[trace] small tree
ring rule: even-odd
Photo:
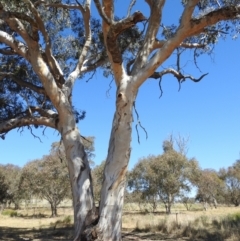
[[[20,187],[25,193],[31,193],[30,197],[39,197],[48,201],[51,207],[52,216],[57,216],[57,207],[65,198],[69,196],[70,189],[70,185],[68,171],[65,163],[61,163],[59,158],[56,156],[51,155],[47,156],[44,156],[43,159],[34,161],[29,163],[25,165],[22,172],[22,176],[21,180]]]
[[[20,190],[19,189],[19,184],[21,173],[21,168],[17,166],[11,164],[8,164],[0,166],[0,168],[4,174],[8,188],[8,192],[7,203],[9,204],[13,203],[15,205],[15,209],[17,209],[19,208],[19,204],[22,198],[22,194]]]
[[[200,175],[198,176],[198,180],[196,184],[197,186],[197,191],[196,200],[197,200],[203,203],[204,209],[207,210],[207,204],[213,204],[213,205],[216,209],[218,204],[217,200],[219,196],[220,196],[224,189],[224,183],[219,177],[216,171],[211,169],[205,169],[201,171],[200,170]]]
[[[240,204],[240,160],[237,160],[233,165],[229,167],[224,178],[227,189],[226,196],[226,198],[228,201],[236,206],[239,206]]]
[[[157,156],[150,156],[139,161],[130,174],[131,178],[129,182],[129,186],[135,190],[142,192],[144,196],[149,198],[149,200],[153,200],[153,205],[158,199],[164,203],[166,209],[166,213],[171,213],[171,207],[175,199],[180,196],[182,192],[189,192],[191,188],[191,183],[192,173],[195,173],[198,168],[198,165],[196,161],[192,159],[188,160],[183,154],[174,150],[172,142],[168,140],[163,142],[163,146],[164,154]]]
[[[157,202],[159,201],[157,195],[156,190],[156,186],[152,184],[151,173],[150,164],[149,160],[153,157],[149,155],[149,157],[141,159],[139,161],[135,166],[132,171],[129,172],[128,179],[128,186],[135,197],[138,201],[140,209],[141,209],[141,204],[146,202],[151,204],[153,212],[157,209]]]
[[[189,210],[190,210],[192,206],[195,202],[195,198],[190,197],[186,196],[182,196],[180,200],[189,212]]]
[[[9,188],[6,182],[6,180],[5,176],[0,168],[0,203],[3,204],[3,203],[5,204],[8,198],[8,188]]]

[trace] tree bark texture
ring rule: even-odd
[[[80,137],[80,133],[76,125],[74,116],[72,110],[70,106],[66,106],[64,111],[62,116],[60,116],[58,127],[61,133],[65,149],[67,159],[71,185],[73,198],[74,216],[74,241],[81,240],[81,236],[86,227],[88,227],[95,219],[95,209],[93,195],[92,185],[91,172],[88,160]]]
[[[136,92],[130,78],[127,76],[121,80],[116,95],[116,110],[113,121],[111,134],[109,144],[108,154],[104,171],[104,179],[102,187],[99,211],[100,215],[97,230],[99,240],[121,240],[122,212],[123,204],[124,200],[125,180],[131,149],[130,149],[132,126],[132,110],[136,95]]]

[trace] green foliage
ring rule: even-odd
[[[20,188],[25,195],[25,199],[30,199],[34,196],[36,196],[46,200],[50,203],[52,211],[52,216],[57,216],[57,207],[65,198],[70,196],[70,192],[71,192],[68,170],[65,162],[61,162],[58,156],[53,154],[48,156],[44,156],[43,159],[30,162],[23,167],[20,183]]]
[[[207,169],[199,171],[199,175],[195,179],[195,183],[197,187],[197,194],[196,199],[201,202],[206,202],[213,203],[216,208],[217,206],[217,200],[223,195],[224,195],[225,188],[224,183],[220,178],[215,170],[210,169]]]
[[[3,203],[7,201],[8,195],[8,191],[9,187],[6,181],[6,179],[3,171],[0,168],[0,203]]]
[[[55,221],[56,222],[51,222],[50,225],[53,229],[56,229],[58,227],[63,227],[70,226],[72,222],[71,216],[67,216],[63,218],[63,219]]]
[[[17,166],[10,164],[5,164],[7,165],[2,165],[0,166],[0,170],[4,173],[5,181],[8,188],[7,193],[8,194],[6,200],[4,201],[14,204],[16,209],[17,209],[22,198],[22,194],[20,190],[19,189],[19,184],[21,173],[21,168]]]
[[[234,204],[235,206],[239,206],[240,204],[240,160],[237,160],[236,162],[225,171],[225,175],[223,177],[224,182],[225,180],[226,188],[226,198],[228,202]]]
[[[17,211],[9,209],[5,209],[7,210],[2,210],[4,211],[0,214],[7,216],[13,217],[17,217],[18,215]]]
[[[72,220],[71,217],[72,216],[68,216],[64,217],[62,222],[65,224],[70,224]]]
[[[95,166],[92,171],[93,186],[94,196],[95,200],[98,202],[100,202],[101,189],[103,181],[103,174],[105,163],[105,161],[102,161],[100,165]]]
[[[44,88],[38,76],[34,71],[30,63],[25,59],[17,54],[4,54],[2,53],[10,48],[5,44],[1,42],[1,49],[4,51],[0,53],[0,60],[1,64],[0,69],[0,106],[1,110],[0,115],[0,121],[6,121],[15,117],[24,118],[46,116],[40,111],[35,111],[35,107],[42,110],[47,110],[56,111],[48,96],[44,92]],[[44,4],[37,4],[36,9],[44,25],[50,40],[52,54],[55,60],[59,65],[63,74],[57,84],[62,87],[69,75],[75,68],[78,62],[86,40],[84,29],[84,20],[79,10],[75,9],[68,10],[68,9],[49,7],[44,7]],[[46,57],[46,40],[42,35],[41,31],[35,32],[36,20],[29,3],[22,1],[1,1],[0,3],[2,10],[11,12],[18,20],[25,29],[27,34],[32,38],[36,40],[41,47],[42,55]],[[92,36],[92,40],[86,57],[90,60],[87,63],[88,67],[101,60],[107,60],[106,48],[104,44],[102,30],[101,21],[93,17],[90,20]],[[137,51],[141,46],[141,32],[137,27],[133,27],[123,32],[117,40],[124,60],[128,62],[130,58],[129,54],[136,56]],[[11,29],[5,21],[0,21],[0,29],[11,35],[20,43],[25,46],[23,39],[20,33]],[[72,104],[72,109],[77,123],[85,117],[86,112],[75,108]],[[110,76],[112,73],[109,63],[106,61],[100,66],[103,70],[104,76]],[[0,136],[4,139],[6,133],[3,132]],[[57,1],[49,0],[45,3],[53,3]],[[32,110],[29,114],[29,106],[31,106]],[[69,0],[64,2],[72,4]],[[82,73],[79,77],[79,79],[83,77]],[[95,71],[96,67],[91,70]]]
[[[157,203],[159,199],[163,202],[166,208],[166,212],[169,213],[171,212],[171,206],[175,199],[181,196],[183,192],[189,192],[191,188],[191,182],[192,176],[198,169],[198,163],[192,159],[188,160],[185,155],[181,153],[174,150],[172,142],[167,140],[163,142],[164,154],[157,156],[149,156],[140,160],[131,172],[130,171],[128,182],[128,187],[134,191],[132,192],[139,192],[142,194],[142,198],[151,202],[153,206],[153,210],[155,210]]]

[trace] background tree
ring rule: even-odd
[[[105,161],[102,161],[101,164],[100,164],[96,166],[92,169],[92,177],[93,181],[94,193],[95,200],[98,204],[99,207],[100,198],[101,194],[101,190],[103,179],[103,175],[104,171]]]
[[[168,140],[163,141],[163,146],[164,154],[157,156],[150,156],[139,161],[139,163],[135,166],[130,175],[131,178],[129,182],[129,186],[135,190],[142,192],[142,194],[148,197],[153,199],[153,203],[156,203],[158,199],[163,202],[166,209],[166,213],[171,213],[171,207],[176,198],[181,196],[185,192],[189,192],[191,189],[191,183],[192,175],[197,172],[198,168],[198,163],[193,159],[188,160],[184,155],[178,152],[173,149],[173,142]]]
[[[29,163],[23,168],[21,180],[20,185],[21,190],[26,193],[29,194],[29,198],[38,197],[47,200],[51,206],[52,216],[57,216],[57,207],[65,198],[69,196],[70,188],[69,176],[67,168],[65,163],[61,163],[60,159],[56,156],[50,155],[48,156],[44,156],[43,159],[34,161]]]
[[[8,198],[8,188],[9,188],[6,182],[6,179],[4,174],[0,168],[0,203],[3,204],[3,203],[5,204]]]
[[[7,200],[6,200],[9,205],[12,203],[14,204],[16,210],[17,209],[18,209],[21,201],[23,197],[22,196],[21,190],[19,190],[19,184],[21,173],[21,168],[17,166],[11,164],[7,164],[5,165],[1,165],[0,168],[5,177],[5,181],[8,187],[8,193]]]
[[[223,178],[225,182],[227,190],[226,193],[226,200],[227,202],[235,205],[235,206],[239,206],[240,204],[240,160],[237,160],[234,164],[227,169]]]
[[[189,212],[189,210],[190,210],[192,206],[195,202],[195,198],[186,196],[187,195],[183,195],[180,200],[181,204],[182,202],[183,204]]]
[[[224,190],[224,183],[219,177],[216,171],[211,169],[205,169],[200,172],[197,183],[197,192],[196,199],[199,201],[203,202],[204,208],[206,211],[208,202],[211,206],[212,203],[216,209],[217,207],[218,201],[217,201],[222,194]]]
[[[143,203],[147,202],[151,204],[153,212],[155,212],[156,211],[159,200],[157,193],[157,190],[156,183],[153,182],[152,175],[152,171],[150,165],[150,160],[156,157],[152,156],[148,156],[147,158],[143,158],[139,160],[139,161],[129,173],[128,182],[128,187],[129,187],[132,194],[138,200],[139,206],[140,208],[142,201]]]
[[[115,18],[114,0],[94,0],[102,23],[91,18],[91,0],[86,0],[81,4],[77,1],[57,1],[53,0],[39,1],[26,0],[22,1],[16,1],[0,0],[0,37],[1,47],[0,52],[1,64],[0,71],[1,75],[0,102],[1,107],[0,120],[0,131],[2,139],[12,129],[27,126],[31,131],[33,126],[37,127],[42,125],[56,129],[61,135],[66,152],[73,196],[75,233],[75,241],[81,238],[109,240],[121,240],[121,216],[125,186],[125,178],[131,150],[130,146],[132,127],[132,113],[139,88],[150,77],[161,81],[164,75],[171,74],[176,78],[179,84],[188,79],[198,83],[206,74],[196,78],[183,72],[180,59],[184,50],[193,49],[193,59],[201,54],[211,51],[218,39],[225,36],[229,32],[238,33],[240,8],[238,0],[194,0],[182,1],[180,20],[167,26],[162,20],[162,16],[167,0],[145,0],[146,5],[149,9],[149,16],[145,17],[140,11],[133,12],[134,0],[126,4],[127,14],[121,18]],[[89,163],[81,140],[81,136],[76,122],[84,116],[82,112],[77,112],[72,103],[72,92],[75,81],[89,71],[93,71],[99,66],[106,67],[106,74],[112,73],[116,84],[116,104],[104,174],[99,213],[99,219],[95,212]],[[160,67],[171,55],[176,57],[176,66]],[[136,25],[144,20],[144,28],[136,31]],[[63,30],[70,33],[67,37]]]

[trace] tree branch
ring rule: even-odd
[[[7,33],[1,30],[0,31],[0,42],[5,44],[14,50],[13,51],[13,52],[19,55],[28,60],[28,54],[27,56],[28,49],[26,45],[20,41],[19,41]]]
[[[69,76],[67,80],[66,84],[69,88],[70,93],[74,84],[81,71],[81,69],[88,53],[88,51],[90,47],[92,39],[91,29],[90,22],[90,17],[91,17],[90,13],[90,8],[91,0],[87,0],[84,7],[84,11],[82,11],[82,16],[83,14],[85,33],[86,39],[81,53],[79,57],[78,62],[75,69]]]
[[[191,36],[196,35],[202,32],[204,32],[204,28],[208,26],[213,25],[220,21],[225,20],[229,20],[240,19],[240,5],[236,5],[238,6],[233,6],[223,7],[214,11],[211,12],[199,18],[191,19],[190,24],[190,34]]]
[[[128,18],[130,16],[132,8],[135,4],[136,2],[136,0],[132,0],[129,6],[127,16]]]
[[[164,75],[168,74],[172,74],[178,81],[179,85],[179,91],[181,87],[181,83],[188,79],[192,80],[194,82],[198,82],[202,80],[208,73],[206,73],[202,75],[198,78],[196,78],[190,75],[185,75],[183,74],[179,71],[172,68],[168,68],[160,72],[156,72],[152,74],[149,78],[157,79],[161,79]]]
[[[58,114],[55,111],[51,110],[44,109],[40,107],[36,106],[31,106],[29,107],[33,113],[35,112],[39,113],[42,117],[52,118],[56,119],[54,118],[57,118]]]
[[[2,18],[9,26],[9,27],[21,36],[24,40],[28,46],[33,42],[33,40],[31,36],[29,35],[21,21],[17,18],[10,13],[12,12],[6,11],[4,10],[2,5],[0,2],[0,19]]]
[[[114,8],[114,1],[110,0],[102,0],[104,11],[108,19],[110,19],[110,23],[108,23],[105,21],[103,21],[102,26],[103,33],[105,46],[107,46],[108,36],[108,34],[110,30],[111,25],[115,23],[114,20],[113,12]],[[121,78],[126,75],[125,70],[123,64],[115,63],[112,58],[112,55],[108,48],[107,49],[107,53],[110,64],[111,62],[111,67],[114,74],[114,78],[116,85],[119,85],[120,81]],[[119,52],[120,52],[119,48],[115,48],[117,49],[117,54],[119,57]]]
[[[136,25],[136,23],[146,20],[146,19],[142,13],[138,11],[139,12],[136,12],[132,15],[117,22],[111,25],[109,30],[107,34],[107,38],[106,40],[108,51],[110,52],[112,59],[113,62],[118,64],[122,64],[122,55],[119,49],[119,47],[117,43],[117,37],[125,30],[130,28]]]
[[[46,47],[45,48],[46,55],[48,64],[49,64],[49,67],[55,79],[60,85],[64,84],[65,81],[64,78],[62,71],[57,61],[52,54],[51,41],[48,34],[46,30],[43,22],[41,17],[31,1],[29,0],[24,0],[28,3],[29,7],[35,18],[39,29],[42,33],[44,38]]]
[[[157,68],[171,55],[175,48],[176,48],[188,37],[192,35],[189,35],[190,23],[191,17],[195,7],[199,0],[188,0],[188,1],[183,12],[181,19],[180,24],[174,35],[169,39],[166,42],[152,57],[145,66],[141,66],[141,68],[137,72],[135,67],[134,76],[137,85],[139,86],[143,83],[145,79],[152,75]],[[147,58],[150,56],[144,56]],[[155,41],[155,36],[154,38],[154,43]],[[138,68],[140,67],[139,65]]]
[[[145,64],[148,59],[149,55],[152,51],[153,46],[155,42],[156,36],[159,30],[160,22],[161,24],[162,12],[163,7],[165,4],[165,0],[161,0],[163,1],[146,1],[148,4],[150,8],[150,17],[148,21],[148,25],[142,47],[139,51],[132,69],[132,73],[133,75],[137,73],[141,67]]]
[[[26,87],[40,94],[46,95],[46,93],[44,89],[45,88],[39,87],[29,82],[25,81],[22,80],[15,77],[13,73],[0,72],[1,79],[5,78],[3,77],[8,77],[12,78],[13,81],[19,85],[23,87]]]
[[[7,55],[15,55],[16,54],[12,49],[8,49],[4,48],[6,49],[0,49],[0,54]]]
[[[79,9],[83,14],[84,12],[85,11],[83,7],[79,2],[78,5],[61,4],[53,3],[51,4],[45,4],[46,7],[53,7],[57,8],[70,9],[70,10],[73,9]]]
[[[108,17],[104,11],[104,9],[99,1],[100,0],[94,0],[94,2],[99,14],[106,23],[110,25],[114,23],[114,20],[113,19]]]
[[[108,60],[107,58],[100,58],[100,59],[93,63],[88,65],[88,63],[87,65],[88,60],[86,60],[86,65],[83,65],[81,69],[81,73],[84,73],[92,71],[96,69],[96,68],[105,64],[109,61]]]
[[[7,12],[9,13],[9,17],[14,17],[18,19],[23,20],[29,23],[32,29],[32,37],[35,41],[39,41],[39,40],[38,29],[39,31],[37,24],[34,20],[35,19],[33,19],[27,15],[21,12],[20,13],[18,12]]]
[[[109,18],[112,24],[114,21],[114,1],[112,0],[102,0],[103,8],[105,13],[108,19]]]
[[[188,49],[205,48],[207,45],[203,43],[195,43],[183,42],[180,44],[180,48],[181,47]],[[163,46],[167,41],[163,40],[158,40],[156,39],[153,46],[152,50],[159,49],[157,48],[162,48]]]
[[[52,128],[57,129],[55,125],[55,120],[54,118],[40,117],[33,117],[28,116],[24,117],[17,117],[0,123],[0,137],[4,136],[5,134],[14,129],[31,125],[44,125]]]

